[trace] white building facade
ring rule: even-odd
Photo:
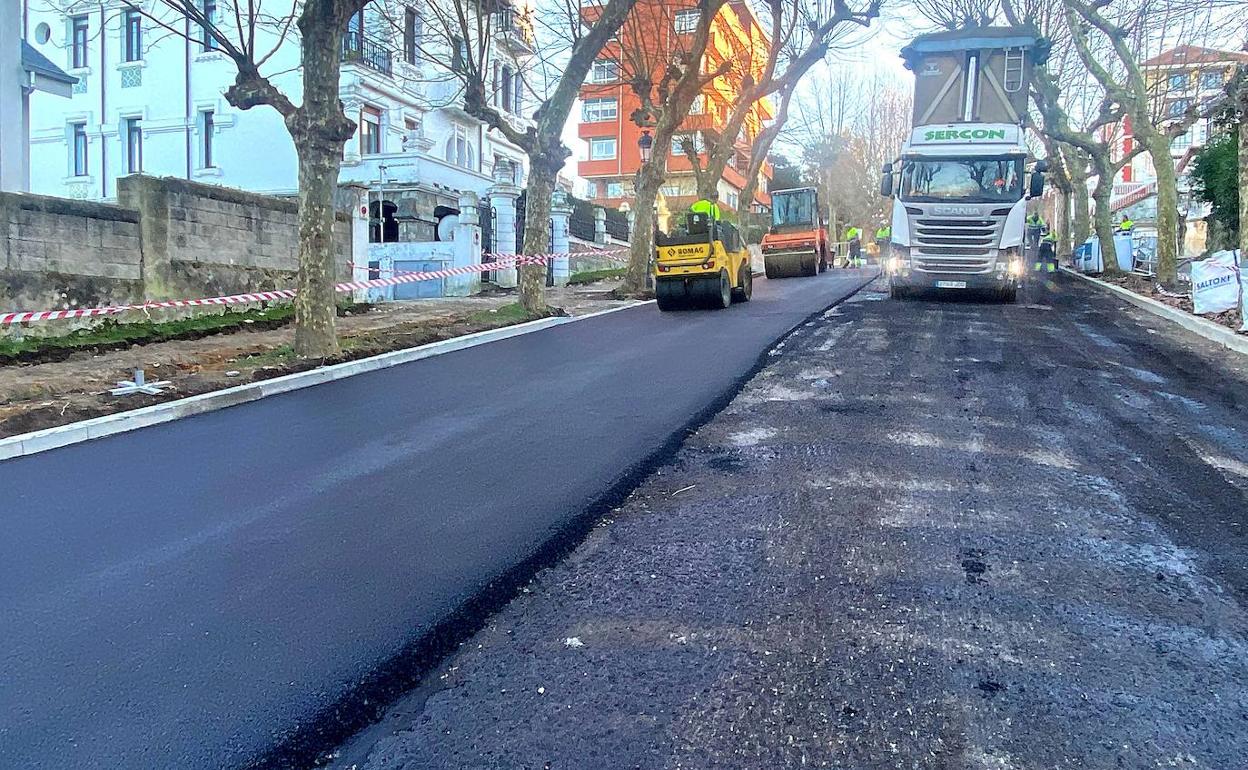
[[[223,96],[235,79],[235,65],[205,33],[177,17],[162,16],[163,5],[147,0],[142,14],[119,0],[89,3],[25,3],[21,23],[32,46],[78,80],[69,100],[36,93],[31,99],[30,188],[37,194],[108,201],[116,197],[116,178],[132,173],[179,177],[274,195],[294,195],[297,190],[297,155],[280,115],[267,105],[240,111]],[[347,116],[358,124],[356,136],[345,145],[339,183],[368,189],[371,241],[434,242],[453,238],[455,216],[466,201],[483,200],[500,188],[487,229],[486,250],[514,250],[514,235],[490,239],[490,224],[514,216],[515,195],[523,185],[528,161],[522,151],[464,111],[453,32],[426,29],[432,16],[419,0],[390,0],[384,5],[373,3],[351,20],[342,44],[340,94]],[[522,126],[530,101],[519,73],[534,52],[531,27],[522,13],[502,4],[492,15],[486,88],[493,105]],[[276,28],[259,28],[257,50],[264,54],[266,34],[276,51],[260,70],[297,104],[301,97],[299,40],[293,24],[281,45]],[[228,26],[235,15],[225,0],[198,0],[232,40],[238,34]]]

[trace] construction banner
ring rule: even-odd
[[[1207,259],[1191,262],[1192,295],[1195,314],[1199,315],[1224,312],[1235,308],[1240,303],[1240,276],[1235,253],[1230,251],[1216,253]]]

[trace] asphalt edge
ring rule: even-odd
[[[397,699],[419,685],[428,673],[483,627],[542,570],[553,565],[579,546],[599,522],[625,502],[630,494],[657,468],[673,459],[686,439],[719,414],[774,357],[773,352],[797,331],[871,285],[880,274],[877,270],[848,292],[800,319],[780,334],[760,352],[755,362],[719,395],[672,433],[654,450],[626,468],[604,492],[551,537],[528,558],[501,574],[453,611],[429,631],[357,684],[355,688],[266,753],[242,765],[247,770],[281,770],[320,766],[329,753],[361,731],[376,723]]]
[[[1248,336],[1242,335],[1229,328],[1154,300],[1108,282],[1097,279],[1063,266],[1062,271],[1085,281],[1102,291],[1116,296],[1154,315],[1172,322],[1205,339],[1242,354],[1248,354]]]
[[[648,304],[652,301],[635,302],[580,316],[549,317],[474,333],[423,345],[239,385],[224,389],[0,439],[0,461],[16,458],[210,412],[313,386],[514,337],[573,322],[586,320]]]

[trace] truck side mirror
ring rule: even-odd
[[[882,174],[880,181],[879,193],[881,197],[887,198],[893,196],[893,174],[891,164],[885,164],[881,170]]]
[[[1043,171],[1038,168],[1031,173],[1028,198],[1040,198],[1044,189],[1044,182]]]

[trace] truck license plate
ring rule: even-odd
[[[967,285],[965,281],[937,281],[936,284],[937,288],[948,289],[965,289]]]

